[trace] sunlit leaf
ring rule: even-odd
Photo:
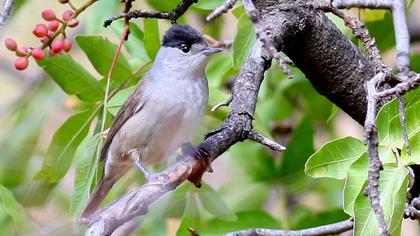
[[[107,109],[111,114],[115,116],[119,110],[120,108],[131,93],[135,87],[131,87],[129,88],[123,89],[113,96],[107,104]]]
[[[78,159],[76,166],[76,172],[74,180],[74,189],[71,201],[69,210],[71,215],[79,214],[81,209],[87,201],[89,197],[91,186],[94,180],[96,168],[97,168],[96,161],[96,155],[97,145],[99,145],[99,134],[92,136],[87,136],[82,142],[79,146],[77,150],[75,155]]]
[[[94,102],[102,100],[104,95],[104,89],[96,79],[78,63],[67,54],[62,54],[60,55],[56,55],[52,57],[48,57],[43,60],[37,61],[38,63],[65,92],[71,95],[77,95],[81,99],[90,102]]]
[[[105,77],[108,76],[114,57],[117,51],[117,44],[110,42],[107,38],[100,36],[77,36],[76,40],[81,49],[83,50],[98,73]],[[114,81],[125,81],[132,75],[130,66],[127,60],[122,53],[119,56],[114,68],[111,79]]]
[[[345,178],[348,170],[352,163],[358,159],[366,150],[365,146],[361,140],[351,137],[346,137],[331,141],[325,144],[315,153],[310,157],[306,163],[305,168],[305,173],[315,178],[324,177],[343,179]]]
[[[233,67],[237,69],[240,68],[243,63],[247,57],[250,51],[256,40],[255,34],[253,30],[253,24],[249,18],[246,14],[242,14],[238,19],[237,29],[237,33],[234,39],[232,47],[233,53]]]
[[[159,33],[158,20],[153,18],[148,18],[144,19],[144,42],[146,50],[150,58],[155,58],[156,55],[160,47],[160,38]]]
[[[236,220],[236,216],[235,215],[229,208],[217,192],[208,185],[204,183],[203,183],[200,189],[198,190],[197,191],[197,195],[199,199],[205,210],[215,216],[224,220]]]
[[[397,166],[399,167],[385,165],[384,170],[380,172],[379,186],[381,205],[383,209],[386,223],[387,223],[389,232],[393,235],[400,235],[401,231],[401,223],[403,219],[403,214],[406,198],[406,193],[408,182],[408,170],[403,166]],[[354,231],[354,235],[379,235],[379,229],[376,217],[370,205],[369,198],[364,195],[363,191],[361,191],[356,200],[354,206],[355,222]]]
[[[95,111],[89,110],[79,113],[71,117],[57,130],[49,147],[42,168],[34,177],[34,179],[42,179],[54,182],[59,181],[67,172],[70,167],[74,154],[78,146],[87,134],[91,122],[98,110]]]
[[[354,215],[353,210],[354,203],[359,193],[363,192],[363,188],[367,179],[368,171],[368,157],[366,153],[365,153],[351,165],[347,172],[346,171],[347,176],[343,192],[344,192],[343,197],[343,208],[346,213],[352,216]]]
[[[280,229],[281,226],[278,220],[277,220],[272,216],[266,212],[259,210],[254,211],[250,211],[239,213],[237,215],[237,221],[225,221],[221,219],[217,218],[211,220],[206,226],[202,227],[200,233],[203,232],[203,235],[207,236],[214,235],[221,235],[235,231],[248,229],[253,228],[263,228]]]
[[[188,229],[191,228],[198,230],[199,230],[200,224],[201,222],[199,209],[197,204],[197,200],[192,192],[189,192],[191,193],[187,195],[187,202],[182,219],[181,223],[176,233],[177,236],[181,236],[188,235],[189,232]]]
[[[27,230],[30,225],[30,220],[26,214],[26,213],[22,205],[17,201],[12,192],[5,187],[1,185],[0,186],[0,203],[7,214],[12,218],[17,230],[20,231],[26,228]]]
[[[124,43],[124,46],[130,54],[136,57],[141,60],[140,64],[150,61],[150,59],[146,51],[145,46],[143,41],[144,37],[144,34],[142,30],[135,24],[131,22],[130,23],[129,28],[130,32],[130,36],[128,38]],[[124,21],[120,20],[122,21],[114,21],[111,26],[111,27],[115,33],[119,36],[122,34],[124,26]]]

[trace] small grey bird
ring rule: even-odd
[[[166,33],[163,39],[163,43],[157,54],[152,68],[140,81],[135,89],[122,106],[116,116],[112,124],[101,152],[101,160],[105,160],[104,173],[94,190],[86,208],[82,213],[81,218],[89,217],[98,207],[116,181],[130,169],[134,162],[145,175],[148,180],[154,176],[148,173],[143,165],[155,164],[164,161],[179,147],[190,140],[192,134],[200,122],[208,102],[208,85],[205,73],[205,68],[208,62],[208,56],[222,50],[208,45],[200,32],[188,25],[174,25]]]

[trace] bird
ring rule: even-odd
[[[202,34],[190,25],[177,24],[170,27],[163,37],[162,44],[156,55],[153,65],[146,75],[142,77],[136,87],[121,107],[112,123],[101,151],[100,160],[105,162],[102,176],[92,193],[87,205],[81,215],[81,219],[86,218],[93,214],[117,180],[123,176],[134,164],[142,171],[146,179],[151,180],[155,176],[147,171],[146,166],[160,163],[166,159],[184,144],[188,144],[194,131],[199,124],[207,107],[209,92],[205,69],[208,63],[209,56],[222,50],[208,45]]]

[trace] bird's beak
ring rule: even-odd
[[[202,53],[207,56],[217,53],[222,51],[222,49],[209,46],[208,46],[202,50]]]

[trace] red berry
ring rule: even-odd
[[[15,53],[18,57],[24,57],[28,55],[28,49],[24,47],[21,47],[17,48],[17,49]]]
[[[28,58],[26,57],[21,57],[23,58],[18,58],[15,62],[15,68],[18,70],[23,70],[27,68],[29,63]]]
[[[55,31],[57,30],[59,26],[59,22],[56,20],[52,20],[54,21],[50,21],[47,25],[47,28],[51,31]]]
[[[60,3],[65,4],[69,2],[69,0],[59,0]]]
[[[5,41],[5,45],[8,50],[12,51],[16,51],[17,47],[17,44],[15,40],[10,38],[7,38]]]
[[[51,48],[54,54],[61,52],[61,51],[63,48],[64,44],[62,40],[59,40],[55,41],[52,43]]]
[[[44,37],[40,40],[42,42],[40,43],[45,43],[49,41],[50,38],[46,36]]]
[[[32,50],[32,54],[33,58],[35,58],[37,60],[43,60],[45,56],[44,51],[41,49],[39,48],[34,49]]]
[[[69,39],[65,38],[64,40],[63,38],[63,49],[65,52],[69,52],[70,51],[72,47],[72,43]]]
[[[65,12],[64,10],[62,17],[64,21],[68,21],[70,19],[74,16],[74,12],[71,10],[66,10]]]
[[[72,27],[76,27],[79,23],[79,21],[77,19],[73,18],[71,19],[69,19],[67,23],[68,26],[74,28]]]
[[[36,37],[41,38],[47,35],[48,31],[48,29],[46,25],[44,24],[37,24],[33,31],[33,33]]]
[[[45,9],[47,10],[42,11],[41,15],[43,19],[45,19],[47,21],[52,21],[56,19],[56,16],[53,10],[49,9]]]

